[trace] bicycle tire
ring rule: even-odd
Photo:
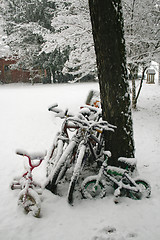
[[[47,172],[46,176],[48,177],[56,166],[63,152],[64,147],[65,143],[63,140],[59,139],[58,139],[53,146],[51,152],[50,156],[47,162],[46,172]]]
[[[68,201],[69,204],[73,204],[73,194],[75,187],[76,184],[78,180],[82,165],[85,153],[86,147],[85,145],[81,145],[81,148],[80,148],[76,163],[74,169],[73,173],[69,186],[68,193],[67,197]]]
[[[68,146],[66,148],[62,154],[62,155],[57,164],[52,174],[52,177],[51,175],[49,180],[48,178],[48,181],[46,185],[46,189],[50,190],[51,192],[56,194],[57,182],[57,180],[62,168],[64,165],[66,160],[69,155],[73,150],[76,145],[76,142],[72,141],[73,142],[70,142]],[[68,160],[69,162],[69,159]]]
[[[73,203],[73,194],[77,180],[78,179],[74,178],[71,183],[69,187],[67,198],[69,204],[72,205]]]
[[[68,169],[68,168],[72,166],[72,162],[74,161],[74,156],[75,158],[74,154],[69,154],[60,171],[56,181],[56,184],[58,184],[64,177],[65,176]]]
[[[100,180],[97,185],[95,189],[94,186],[96,185],[97,181],[97,176],[89,176],[91,177],[87,177],[83,182],[81,188],[81,193],[83,198],[88,199],[97,199],[105,197],[106,194],[105,187],[106,189],[105,184],[104,182]]]
[[[22,206],[24,209],[26,213],[32,212],[30,213],[35,217],[39,217],[40,215],[41,208],[41,204],[40,199],[38,195],[34,190],[30,188],[31,189],[28,189],[27,194],[25,189],[23,189],[19,194],[18,201],[18,205]]]
[[[135,182],[140,188],[141,190],[141,192],[137,192],[130,190],[128,192],[128,197],[133,199],[135,200],[139,200],[143,198],[149,198],[151,194],[151,187],[149,183],[148,183],[144,180],[140,179],[136,179]]]

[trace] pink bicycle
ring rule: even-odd
[[[21,190],[18,197],[18,205],[22,206],[27,214],[28,213],[30,212],[33,216],[38,217],[40,216],[41,204],[41,202],[39,194],[42,194],[42,189],[40,185],[36,183],[33,179],[32,174],[33,169],[39,166],[42,162],[43,161],[46,154],[38,154],[40,155],[35,154],[31,154],[29,155],[28,153],[21,151],[17,151],[16,153],[21,156],[26,157],[27,157],[29,162],[29,166],[27,170],[22,176],[23,177],[15,178],[14,177],[13,183],[12,181],[11,188],[12,190],[17,189],[21,189]]]

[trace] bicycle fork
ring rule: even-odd
[[[80,145],[80,149],[79,151],[77,160],[75,166],[74,170],[69,186],[67,200],[68,198],[68,203],[71,204],[73,203],[73,194],[75,186],[78,180],[80,174],[83,161],[86,149],[86,145],[87,144],[83,143]]]

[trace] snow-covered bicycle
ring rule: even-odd
[[[79,176],[82,170],[90,155],[91,154],[93,164],[95,162],[97,158],[103,158],[104,141],[105,140],[101,138],[100,140],[95,136],[97,131],[102,134],[103,130],[108,131],[114,131],[114,127],[107,123],[109,122],[103,121],[96,122],[94,121],[82,122],[78,119],[72,118],[72,121],[80,127],[83,132],[82,138],[80,140],[78,144],[77,153],[77,155],[73,172],[69,186],[67,198],[69,203],[72,204],[73,202],[73,195],[75,187],[76,184],[79,178]]]
[[[109,190],[110,191],[112,187],[114,191],[115,201],[116,204],[118,201],[118,197],[121,196],[126,196],[136,200],[140,199],[144,197],[148,198],[151,194],[151,188],[150,184],[146,181],[140,178],[132,178],[127,170],[118,167],[110,166],[108,164],[108,159],[111,155],[110,151],[106,151],[105,153],[104,151],[105,157],[105,159],[99,171],[98,175],[92,176],[87,177],[82,183],[81,190],[82,196],[85,198],[91,199],[96,198],[103,198]],[[128,162],[129,165],[131,161],[131,158]],[[125,164],[127,161],[127,159],[125,159]]]
[[[11,188],[12,190],[17,189],[21,189],[21,190],[18,197],[18,205],[22,206],[24,209],[26,213],[32,212],[31,213],[32,215],[36,217],[38,217],[40,216],[41,204],[40,196],[38,195],[42,194],[42,187],[37,183],[33,180],[32,172],[34,168],[39,167],[42,162],[43,161],[46,154],[47,153],[41,154],[29,154],[24,151],[17,151],[16,153],[21,156],[28,158],[29,165],[27,171],[21,176],[23,177],[14,178],[14,179],[11,184]]]
[[[66,171],[70,164],[74,162],[76,156],[77,150],[76,146],[74,147],[73,148],[67,156],[67,159],[64,164],[60,172],[59,174],[58,172],[58,177],[52,177],[52,175],[55,175],[54,172],[57,167],[56,167],[63,153],[67,147],[70,141],[72,136],[74,135],[74,139],[81,135],[80,134],[81,130],[79,130],[80,127],[76,124],[74,124],[69,118],[74,115],[70,113],[69,114],[68,110],[64,111],[58,108],[58,104],[53,104],[55,105],[51,106],[48,110],[53,112],[57,114],[54,116],[64,119],[61,129],[56,135],[54,142],[49,152],[48,151],[47,162],[47,174],[48,181],[46,185],[46,188],[51,191],[55,193],[55,185],[54,187],[55,181],[59,181],[64,176]],[[84,121],[88,121],[90,120],[95,121],[99,121],[100,120],[102,116],[101,109],[88,105],[84,105],[82,106],[81,106],[78,114],[77,115],[79,119],[83,119]],[[97,152],[101,152],[99,147],[99,151],[97,148]],[[103,138],[99,136],[99,139]],[[100,148],[100,144],[98,145]],[[101,133],[96,133],[99,134]]]
[[[46,172],[47,172],[46,176],[48,177],[53,169],[55,168],[64,150],[67,146],[69,144],[70,136],[71,131],[72,133],[76,131],[79,127],[78,127],[74,124],[72,124],[69,120],[68,122],[68,117],[73,117],[73,114],[69,113],[67,108],[65,111],[64,111],[58,108],[58,104],[53,104],[48,110],[53,112],[56,113],[55,117],[58,117],[64,120],[62,124],[61,129],[56,135],[54,139],[53,143],[49,151],[48,150],[47,163],[47,167]],[[98,121],[101,119],[102,115],[102,110],[99,108],[88,105],[82,105],[78,114],[86,118],[84,119]],[[75,154],[72,155],[73,159],[74,159]]]
[[[75,127],[75,125],[69,123],[68,121],[68,117],[70,117],[73,115],[69,113],[68,110],[64,111],[58,108],[58,104],[53,104],[48,110],[53,112],[56,113],[56,117],[58,117],[64,120],[61,127],[61,130],[57,132],[56,137],[55,135],[54,141],[49,151],[48,151],[46,172],[47,172],[46,176],[49,177],[51,173],[56,166],[65,148],[68,146],[70,137],[69,136],[69,131],[74,131],[78,128]],[[50,185],[48,185],[47,188],[50,189]]]
[[[113,126],[107,122],[102,120],[98,122],[93,120],[88,120],[82,115],[76,115],[78,116],[68,118],[68,121],[76,126],[78,130],[76,134],[72,137],[67,147],[66,148],[63,152],[56,166],[53,170],[52,174],[50,174],[49,183],[51,187],[52,185],[52,190],[55,194],[57,186],[57,185],[59,181],[61,178],[61,173],[69,167],[70,159],[70,155],[71,157],[73,152],[76,148],[76,156],[74,165],[72,164],[74,170],[71,179],[68,191],[68,202],[71,203],[73,202],[73,193],[75,185],[78,179],[80,173],[83,166],[87,161],[90,153],[94,159],[95,161],[97,158],[97,153],[99,157],[100,156],[102,147],[102,144],[99,139],[95,136],[95,132],[101,132],[102,134],[102,129],[107,130],[114,131],[114,126]],[[96,142],[98,144],[98,148],[94,143]],[[101,146],[100,150],[99,146]]]

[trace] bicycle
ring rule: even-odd
[[[115,202],[116,203],[118,203],[118,198],[121,196],[126,196],[133,199],[138,200],[143,198],[144,197],[148,198],[151,194],[151,187],[149,183],[148,183],[144,180],[140,178],[136,178],[134,179],[130,176],[129,172],[125,169],[120,168],[112,166],[107,165],[108,159],[110,156],[111,158],[111,153],[107,150],[105,153],[104,151],[105,159],[99,171],[98,175],[92,176],[87,177],[82,183],[81,188],[82,197],[88,199],[102,198],[105,197],[107,192],[110,192],[110,187],[114,190]],[[125,160],[127,163],[126,159]]]
[[[82,164],[83,166],[88,158],[88,149],[94,159],[97,159],[97,154],[101,155],[100,154],[100,148],[99,151],[95,152],[94,150],[95,144],[92,144],[92,142],[97,143],[102,147],[101,143],[98,139],[94,134],[95,130],[100,132],[102,133],[101,129],[109,130],[114,131],[112,125],[105,121],[102,121],[98,122],[86,120],[86,118],[82,116],[84,115],[79,115],[76,117],[72,117],[68,118],[68,121],[72,123],[76,126],[78,130],[76,134],[73,136],[68,145],[62,154],[55,168],[54,168],[49,180],[52,187],[52,192],[56,193],[56,188],[59,181],[61,179],[60,176],[63,171],[62,169],[67,169],[69,165],[70,159],[70,155],[72,155],[73,151],[78,153],[76,157],[74,170],[73,173],[69,187],[67,199],[68,198],[68,203],[72,204],[73,200],[73,193],[75,185],[78,179],[79,173],[80,175]]]
[[[70,113],[68,113],[68,109],[65,111],[62,110],[58,108],[58,104],[55,104],[48,109],[48,110],[53,112],[56,113],[56,117],[58,117],[62,119],[64,119],[64,121],[62,124],[61,130],[58,132],[57,133],[52,146],[49,152],[48,151],[47,164],[47,172],[46,176],[48,177],[57,164],[64,150],[67,146],[69,142],[70,138],[69,136],[69,132],[73,132],[78,129],[76,126],[68,122],[68,117],[70,117],[74,115]],[[79,108],[81,109],[78,114],[82,114],[85,118],[85,119],[90,120],[99,121],[102,116],[102,111],[96,107],[91,106],[87,105],[85,105]],[[73,161],[75,156],[73,154]],[[50,186],[47,187],[50,188]]]
[[[58,108],[58,104],[55,104],[48,109],[48,110],[53,112],[56,113],[56,117],[58,117],[62,119],[64,119],[64,121],[62,124],[61,130],[58,132],[57,133],[52,146],[49,152],[48,151],[47,164],[47,172],[46,176],[48,177],[50,174],[52,170],[57,164],[64,150],[67,146],[69,142],[70,138],[69,135],[69,131],[72,132],[78,129],[76,126],[68,122],[68,117],[72,117],[74,115],[70,113],[68,113],[68,109],[65,111],[62,110]],[[96,107],[88,106],[89,105],[85,105],[80,108],[81,109],[79,113],[80,114],[82,114],[88,121],[89,119],[91,120],[100,121],[98,120],[102,117],[102,113],[101,109],[97,109]]]
[[[74,115],[70,113],[69,114],[68,109],[64,111],[58,108],[58,104],[55,104],[48,109],[48,110],[53,112],[57,114],[55,116],[60,118],[64,120],[62,124],[61,130],[57,133],[52,146],[49,152],[48,153],[47,162],[46,173],[47,171],[46,177],[48,178],[51,174],[56,166],[63,152],[68,145],[70,140],[70,133],[73,134],[77,129],[78,131],[78,127],[68,121],[68,117],[70,117]],[[90,106],[85,105],[80,108],[79,115],[82,118],[89,120],[90,115],[91,116],[98,119],[98,116],[102,117],[101,116],[101,110]],[[76,151],[73,151],[70,155],[71,162],[74,162]],[[61,173],[60,177],[61,179],[64,175],[67,168],[67,166],[66,165]],[[49,181],[46,187],[47,189],[52,191],[53,188]]]
[[[99,108],[100,106],[100,95],[99,91],[91,90],[88,95],[86,100],[86,104],[89,105],[94,106]]]
[[[58,132],[57,133],[52,146],[48,154],[47,161],[47,165],[46,170],[47,172],[46,177],[49,179],[59,160],[62,155],[62,154],[68,145],[70,140],[70,133],[72,133],[78,129],[76,126],[68,122],[68,118],[74,115],[68,112],[68,108],[66,111],[64,111],[58,108],[58,104],[55,104],[48,109],[48,110],[53,112],[56,113],[56,117],[58,117],[64,120],[61,127],[61,130]],[[53,187],[49,180],[47,184],[46,182],[46,189],[52,191]],[[75,155],[73,152],[72,157],[72,162],[74,159]],[[61,176],[62,178],[65,173],[65,171],[62,172]]]
[[[23,177],[15,178],[13,181],[11,185],[11,188],[12,190],[17,189],[21,189],[21,190],[18,197],[18,205],[22,206],[24,209],[26,213],[29,213],[30,212],[33,216],[38,217],[40,216],[41,205],[41,201],[39,195],[40,194],[42,194],[42,187],[37,183],[33,180],[32,171],[42,163],[46,154],[29,154],[23,151],[17,151],[16,154],[28,158],[29,166],[27,170],[22,176]],[[35,165],[35,161],[39,161],[36,163]]]

